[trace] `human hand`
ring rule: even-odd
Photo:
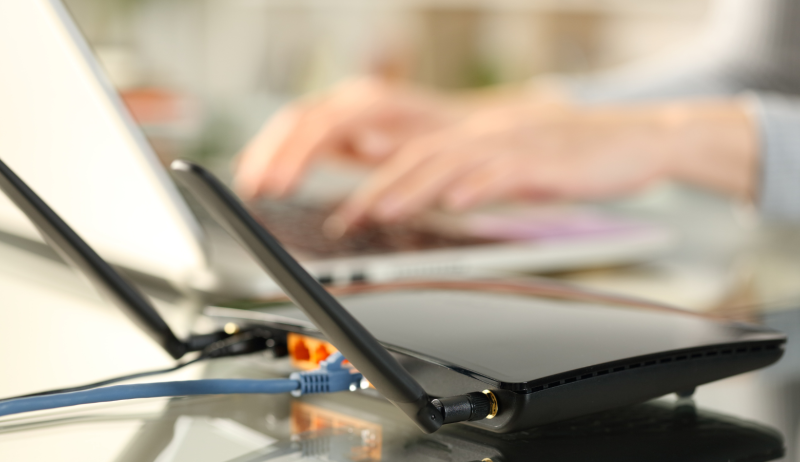
[[[407,140],[441,128],[454,120],[456,113],[445,98],[438,97],[408,86],[390,83],[380,79],[367,77],[349,81],[323,96],[293,104],[282,110],[268,122],[244,149],[240,156],[236,171],[235,186],[242,197],[248,199],[263,195],[279,197],[286,195],[294,188],[313,159],[325,154],[340,154],[364,163],[377,163],[390,156]]]
[[[457,210],[493,200],[519,198],[534,200],[608,198],[634,192],[663,179],[674,178],[743,196],[752,188],[755,150],[750,123],[738,102],[636,106],[610,108],[580,108],[564,106],[526,107],[494,109],[478,113],[461,123],[410,141],[380,167],[340,208],[327,222],[327,234],[337,235],[364,218],[388,222],[402,220],[429,207],[438,205]]]

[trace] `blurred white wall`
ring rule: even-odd
[[[545,73],[587,74],[681,45],[703,33],[709,0],[380,0],[64,0],[120,89],[159,88],[174,92],[194,102],[183,116],[192,120],[144,125],[151,138],[171,138],[176,142],[154,143],[165,156],[230,157],[277,107],[296,96],[320,90],[352,74],[381,68],[436,87],[461,88],[520,81]]]

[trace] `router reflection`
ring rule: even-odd
[[[242,395],[164,400],[161,411],[140,413],[136,404],[112,404],[89,411],[73,411],[0,423],[0,435],[24,439],[26,431],[57,430],[61,433],[72,431],[87,441],[107,434],[92,434],[93,430],[123,420],[142,422],[137,432],[128,436],[115,462],[171,462],[198,461],[221,462],[303,461],[366,462],[503,462],[541,460],[552,462],[718,462],[764,462],[784,458],[784,441],[780,433],[767,426],[695,408],[691,400],[654,401],[510,434],[496,434],[462,425],[446,427],[431,435],[424,435],[388,402],[361,392],[331,395],[311,395],[313,399],[296,399],[280,395]]]
[[[620,409],[566,422],[544,426],[510,435],[497,435],[463,426],[444,429],[433,435],[390,435],[379,425],[299,402],[292,405],[292,440],[271,445],[235,459],[230,462],[247,462],[303,460],[338,461],[472,461],[495,462],[530,461],[532,456],[552,462],[565,461],[621,462],[632,461],[665,462],[684,461],[768,461],[782,458],[784,453],[782,435],[768,427],[697,409],[690,402],[680,400],[676,403],[652,402]]]
[[[780,433],[767,426],[695,408],[691,400],[655,401],[511,434],[493,434],[463,425],[448,426],[431,435],[424,435],[388,402],[362,392],[331,395],[311,395],[311,399],[296,399],[281,395],[242,395],[164,400],[160,411],[139,413],[138,404],[110,404],[87,412],[78,410],[0,423],[2,438],[26,438],[25,432],[57,429],[61,433],[73,431],[82,438],[107,437],[107,433],[92,434],[96,429],[124,420],[140,422],[139,430],[126,436],[126,441],[115,462],[173,462],[196,461],[223,462],[301,461],[368,462],[503,462],[541,460],[552,462],[590,461],[595,462],[757,462],[777,460],[784,457],[784,441]]]

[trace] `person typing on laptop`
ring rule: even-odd
[[[665,179],[686,182],[759,204],[764,212],[775,217],[800,219],[800,182],[796,181],[800,168],[800,100],[790,95],[800,94],[800,64],[795,50],[800,41],[800,32],[793,26],[800,17],[800,5],[790,0],[720,2],[717,13],[729,33],[696,48],[698,59],[687,57],[681,65],[646,79],[618,79],[616,85],[566,80],[559,85],[531,86],[466,97],[445,96],[401,83],[366,77],[347,82],[324,96],[291,105],[266,124],[241,153],[236,182],[239,192],[246,198],[287,195],[298,182],[307,166],[319,155],[335,152],[376,166],[373,173],[329,218],[325,226],[336,235],[366,218],[380,222],[399,222],[433,205],[458,210],[490,201],[517,198],[534,200],[607,198],[625,195]]]

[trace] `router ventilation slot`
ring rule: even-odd
[[[534,386],[529,392],[536,392],[579,381],[632,369],[644,368],[660,364],[665,364],[682,361],[701,359],[707,357],[715,357],[721,355],[733,355],[759,353],[766,351],[772,351],[780,349],[782,345],[776,344],[761,345],[747,347],[739,347],[734,349],[729,347],[716,348],[688,353],[683,353],[655,358],[644,361],[618,365],[608,369],[603,369],[591,372],[567,377],[557,380],[552,380],[545,384]]]

